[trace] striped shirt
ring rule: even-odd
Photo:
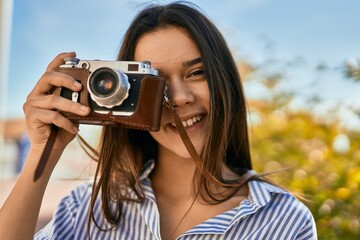
[[[272,239],[279,239],[283,240],[294,239],[317,239],[316,229],[313,217],[308,208],[288,192],[267,183],[256,181],[248,182],[249,194],[247,198],[239,203],[237,207],[209,219],[189,230],[177,238],[178,240],[195,239]],[[140,203],[131,202],[123,204],[122,218],[117,227],[106,231],[102,231],[92,224],[90,228],[91,239],[108,239],[139,240],[161,239],[160,230],[160,218],[149,175],[154,167],[154,161],[149,161],[144,167],[141,177],[141,183],[145,192],[145,200]],[[87,230],[87,223],[92,185],[88,183],[75,188],[70,194],[61,201],[54,214],[53,218],[49,224],[35,235],[34,239],[71,239],[82,240],[88,239]],[[94,208],[95,217],[100,226],[109,226],[102,215],[101,200],[99,197]]]

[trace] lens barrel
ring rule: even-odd
[[[111,108],[121,105],[124,100],[128,97],[128,93],[130,88],[127,75],[122,72],[122,71],[115,69],[104,67],[96,70],[89,76],[88,83],[88,90],[93,101],[97,103],[101,107]]]

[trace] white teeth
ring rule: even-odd
[[[182,123],[185,128],[189,127],[202,120],[202,116],[195,116],[195,117],[187,119],[186,121],[182,121]],[[176,127],[175,123],[171,123],[172,126]]]
[[[192,126],[193,124],[193,120],[192,119],[188,119],[186,122],[187,126]],[[184,126],[184,123],[183,124]]]

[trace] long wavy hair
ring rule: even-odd
[[[210,94],[210,111],[209,115],[210,129],[206,137],[204,148],[200,156],[202,160],[202,168],[197,168],[193,181],[193,190],[211,205],[224,201],[232,196],[236,191],[231,191],[225,197],[214,192],[210,186],[229,187],[229,183],[222,179],[221,167],[224,163],[234,172],[241,175],[252,168],[248,136],[247,112],[243,89],[237,67],[230,51],[221,33],[196,5],[186,2],[175,2],[164,5],[151,5],[139,12],[130,25],[123,39],[117,59],[127,61],[134,60],[134,52],[139,40],[144,34],[164,28],[175,27],[185,30],[196,44],[201,55]],[[103,213],[108,222],[115,225],[119,222],[122,214],[121,208],[123,201],[131,201],[142,202],[144,198],[144,192],[141,186],[139,178],[141,169],[144,163],[150,159],[156,160],[158,144],[148,132],[123,128],[103,127],[100,144],[97,154],[98,165],[94,182],[90,216],[96,223],[93,211],[96,199],[101,194]],[[239,188],[239,184],[234,184],[234,190]],[[212,178],[205,177],[211,175]]]

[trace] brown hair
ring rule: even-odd
[[[210,128],[201,157],[203,164],[202,169],[198,169],[194,177],[193,187],[201,197],[209,203],[218,203],[230,198],[232,194],[228,194],[225,198],[217,195],[210,189],[211,180],[207,179],[202,171],[209,172],[220,184],[225,183],[221,175],[221,167],[223,163],[240,176],[252,168],[246,119],[247,113],[245,100],[239,74],[236,65],[229,49],[221,33],[205,15],[193,4],[186,2],[175,2],[165,5],[152,5],[147,7],[137,15],[130,25],[124,37],[118,56],[118,60],[134,60],[134,52],[139,39],[145,34],[166,27],[177,27],[186,31],[196,44],[201,54],[210,93]],[[121,203],[125,201],[136,201],[141,202],[145,197],[139,181],[140,168],[149,159],[157,159],[157,144],[148,132],[122,128],[103,127],[101,143],[91,205],[91,218],[95,221],[93,211],[96,197],[101,191],[102,206],[106,219],[113,224],[119,223],[121,215]],[[125,189],[129,189],[134,192],[136,197],[131,197]],[[110,211],[114,203],[116,204],[116,211]]]

